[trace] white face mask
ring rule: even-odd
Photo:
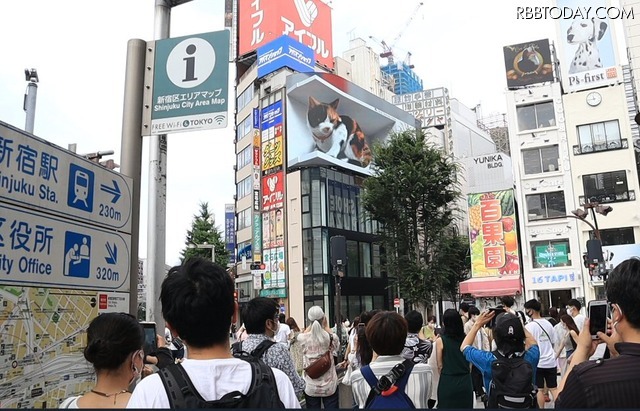
[[[133,354],[132,361],[133,376],[129,383],[129,389],[131,392],[140,381],[142,377],[141,378],[142,367],[144,367],[144,363],[142,362],[140,368],[135,364],[135,360],[136,356],[140,356],[141,359],[144,360],[144,352],[141,350]]]
[[[567,308],[566,312],[567,312],[568,315],[572,315],[572,310],[571,308]]]

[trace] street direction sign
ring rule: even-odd
[[[129,178],[5,123],[0,122],[0,201],[6,202],[75,220],[99,225],[128,233],[131,233],[132,180]]]
[[[145,101],[145,105],[151,112],[151,127],[143,127],[142,134],[146,135],[220,128],[227,127],[228,118],[229,30],[220,31],[160,40],[155,42],[153,78],[153,92],[145,94],[146,98],[151,97],[150,101]]]
[[[125,292],[129,291],[129,268],[131,235],[114,232],[111,230],[79,223],[10,205],[0,203],[0,276],[3,284],[17,284],[27,286],[121,291]]]

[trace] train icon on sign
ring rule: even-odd
[[[94,173],[91,171],[74,164],[70,164],[67,202],[68,206],[89,212],[93,212],[94,182]]]

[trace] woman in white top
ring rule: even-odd
[[[326,353],[327,350],[331,350],[332,356],[336,353],[340,343],[336,334],[332,333],[322,308],[318,306],[312,306],[308,312],[308,318],[310,325],[297,337],[302,346],[303,356],[303,367],[306,368],[316,360]],[[319,409],[323,405],[325,409],[335,409],[339,408],[338,388],[338,379],[335,367],[331,366],[327,372],[318,378],[313,379],[304,372],[304,377],[306,384],[305,391],[306,407]]]
[[[104,313],[93,319],[87,330],[87,345],[84,350],[84,358],[93,365],[96,375],[96,384],[92,389],[82,395],[68,398],[60,404],[60,408],[125,408],[131,395],[129,388],[134,381],[139,377],[143,368],[143,356],[144,332],[142,327],[134,317],[125,313]]]

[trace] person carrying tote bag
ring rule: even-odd
[[[298,340],[301,344],[303,353],[304,378],[306,383],[305,396],[307,408],[321,408],[321,404],[327,409],[339,409],[338,386],[338,379],[335,367],[333,365],[333,356],[339,348],[339,339],[330,329],[322,308],[318,306],[312,306],[308,312],[309,326],[298,336]]]

